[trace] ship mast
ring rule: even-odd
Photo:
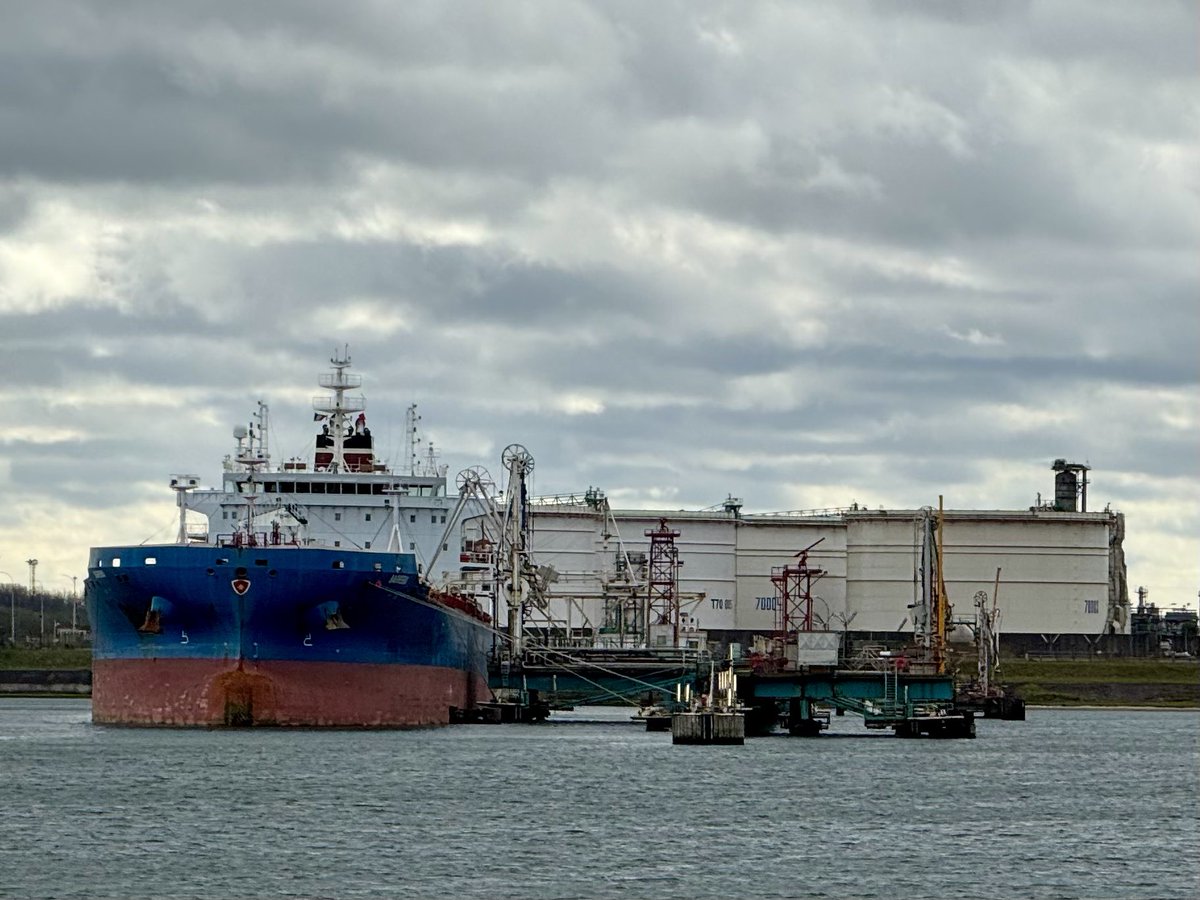
[[[414,402],[406,409],[405,426],[405,456],[408,475],[413,476],[417,475],[417,467],[418,445],[421,441],[419,433],[419,423],[421,418],[417,412],[417,406]]]
[[[263,467],[269,469],[270,463],[269,442],[269,405],[260,399],[257,403],[257,411],[252,415],[257,424],[257,433],[251,435],[252,441],[257,438],[257,446],[256,455]]]
[[[334,369],[333,373],[319,376],[319,386],[333,392],[333,396],[313,398],[314,411],[328,418],[329,433],[332,440],[332,456],[326,470],[334,473],[346,471],[344,448],[348,415],[365,411],[365,398],[360,395],[347,396],[345,391],[360,388],[362,384],[361,376],[349,374],[345,371],[352,365],[347,345],[339,356],[336,350],[330,362]]]
[[[195,475],[180,474],[171,476],[170,487],[177,493],[177,505],[179,509],[179,528],[177,536],[177,544],[188,544],[186,521],[187,505],[187,492],[196,489],[199,485],[199,477]]]
[[[268,413],[266,404],[259,401],[259,411],[254,416],[260,425],[257,435],[252,422],[249,427],[239,425],[235,427],[233,434],[237,442],[237,453],[234,461],[244,471],[248,473],[244,485],[244,502],[246,511],[245,532],[246,539],[253,544],[254,538],[254,521],[256,513],[257,491],[256,479],[259,470],[268,464],[269,459],[266,455],[265,433]]]

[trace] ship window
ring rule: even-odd
[[[277,492],[277,483],[273,482],[265,482],[263,486],[264,492],[273,493]]]
[[[371,549],[371,543],[372,542],[369,541],[365,542],[365,549]]]
[[[315,494],[321,494],[326,493],[326,484],[322,482],[313,482],[311,485],[311,492]]]
[[[371,521],[372,519],[372,514],[368,512],[369,513],[365,513],[365,521]]]
[[[431,524],[437,524],[437,516],[432,514],[431,519]]]
[[[113,558],[112,563],[113,568],[120,567],[121,563],[121,558]]]
[[[372,492],[372,484],[367,484],[361,483],[357,485],[357,494],[364,495],[370,495]]]
[[[310,489],[311,485],[307,482],[296,482],[295,489],[296,493],[310,493]]]
[[[340,547],[341,545],[340,541],[335,539],[334,543],[334,547]]]
[[[416,518],[416,514],[410,514],[410,521],[411,523],[415,523]]]
[[[343,515],[339,512],[335,512],[334,517],[335,521],[341,521]]]
[[[443,515],[440,518],[440,523],[443,524],[446,522],[446,517],[447,516]]]
[[[145,557],[144,564],[148,566],[155,565],[157,561],[155,557]]]
[[[385,493],[385,485],[381,483],[378,483],[371,485],[371,493],[381,495]]]
[[[229,516],[229,511],[227,510],[223,510],[222,515],[223,520],[228,520]]]
[[[102,568],[103,566],[103,560],[99,558],[97,558],[96,563],[96,567],[98,568]]]
[[[268,560],[264,559],[256,559],[254,565],[264,567],[268,565]]]
[[[442,550],[444,551],[448,551],[448,544],[444,543],[442,546]]]
[[[332,562],[332,568],[336,569],[340,569],[344,568],[344,561],[339,560]]]
[[[295,493],[295,482],[281,482],[279,485],[279,493]]]
[[[415,551],[416,547],[415,542],[410,542],[410,551]]]

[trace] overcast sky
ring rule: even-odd
[[[1194,2],[612,3],[41,2],[0,7],[0,570],[26,583],[25,558],[38,557],[40,582],[57,590],[85,572],[88,545],[172,539],[171,472],[193,472],[216,484],[232,430],[261,398],[271,404],[277,456],[309,454],[315,381],[336,346],[348,342],[380,444],[400,463],[404,407],[415,401],[451,472],[479,463],[498,475],[501,448],[519,441],[536,456],[536,493],[602,488],[621,507],[703,508],[735,494],[750,512],[864,504],[890,507],[1023,508],[1052,491],[1055,456],[1093,465],[1090,505],[1126,513],[1129,577],[1161,605],[1195,604],[1200,583],[1200,213],[1200,28]]]

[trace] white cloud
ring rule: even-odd
[[[948,326],[944,326],[944,332],[953,339],[977,346],[999,346],[1004,344],[1003,338],[998,335],[985,333],[977,328],[971,328],[965,332],[956,331]]]

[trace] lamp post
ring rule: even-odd
[[[30,572],[30,597],[36,590],[36,568],[39,561],[35,558],[31,558],[26,561],[29,566]],[[39,646],[44,646],[45,642],[45,635],[44,598],[42,596],[40,606],[40,627]]]
[[[15,636],[15,581],[9,572],[0,571],[0,574],[8,578],[10,585],[10,636],[11,644],[15,647],[16,643]]]
[[[72,633],[76,630],[77,626],[76,617],[78,603],[77,598],[77,586],[78,576],[72,575],[63,575],[62,577],[69,579],[72,583]]]

